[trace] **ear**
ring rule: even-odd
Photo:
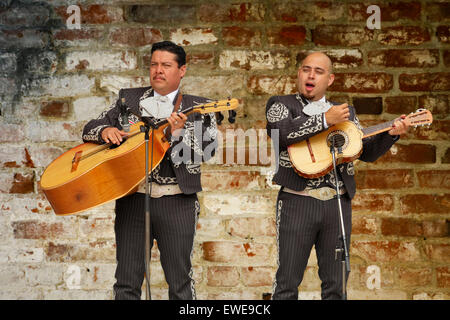
[[[328,87],[331,86],[332,83],[334,82],[335,76],[334,74],[330,74],[329,77],[328,83]]]
[[[179,68],[180,72],[180,77],[183,78],[186,73],[187,69],[187,67],[188,66],[184,65]]]

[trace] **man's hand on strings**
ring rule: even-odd
[[[103,140],[107,143],[111,143],[119,145],[123,141],[123,137],[128,136],[128,133],[127,133],[122,130],[117,129],[119,128],[113,127],[108,127],[103,130],[101,136]]]

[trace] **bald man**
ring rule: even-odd
[[[348,249],[350,244],[351,222],[351,200],[355,194],[354,166],[352,162],[338,165],[338,181],[336,181],[333,171],[323,176],[312,179],[303,178],[293,169],[287,149],[288,146],[310,138],[341,122],[349,120],[361,128],[354,108],[345,103],[340,105],[327,101],[325,95],[327,88],[332,85],[335,77],[332,70],[332,62],[328,56],[320,52],[315,52],[308,55],[302,62],[297,75],[298,93],[284,96],[273,96],[268,101],[266,107],[267,131],[269,135],[276,129],[279,134],[278,170],[272,181],[281,186],[276,205],[277,242],[278,248],[278,268],[273,286],[272,299],[298,299],[298,291],[313,245],[317,254],[318,271],[321,282],[321,299],[342,299],[346,297],[343,292],[341,259],[335,259],[335,249],[341,247],[339,214],[336,190],[336,183],[339,184],[341,202]],[[397,120],[390,131],[363,140],[363,151],[359,159],[368,162],[374,161],[387,152],[390,148],[409,127],[403,122]],[[312,102],[324,102],[314,104],[307,106]]]

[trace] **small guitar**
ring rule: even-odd
[[[332,155],[330,151],[330,141],[335,141],[341,152],[336,154],[336,164],[350,162],[358,158],[362,152],[363,145],[362,139],[390,130],[396,119],[394,120],[365,128],[361,130],[351,121],[346,121],[333,126],[323,132],[303,141],[293,144],[288,147],[288,151],[291,162],[294,168],[298,174],[306,178],[316,178],[325,175],[333,169],[333,164]],[[433,119],[430,111],[424,109],[420,109],[409,115],[404,119],[410,126],[429,125],[432,123]]]
[[[40,185],[56,215],[66,215],[80,212],[119,198],[136,191],[138,186],[145,178],[145,144],[144,133],[140,130],[144,122],[139,122],[131,126],[130,131],[126,139],[118,146],[111,143],[100,144],[90,143],[84,143],[73,148],[64,153],[56,159],[45,169],[40,181]],[[165,136],[163,131],[167,126],[167,120],[162,120],[155,124],[158,129],[152,130],[154,145],[153,154],[149,149],[149,159],[153,155],[153,165],[150,172],[159,165],[170,145]],[[194,112],[203,113],[218,113],[222,111],[236,109],[239,103],[237,99],[228,99],[197,105],[182,112],[187,115]]]

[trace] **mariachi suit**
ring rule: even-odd
[[[202,190],[200,180],[201,175],[200,164],[214,154],[216,143],[216,120],[213,113],[207,114],[192,113],[188,116],[181,139],[172,138],[168,129],[166,135],[171,146],[160,163],[152,172],[152,182],[162,186],[179,186],[180,193],[151,198],[150,204],[151,224],[150,231],[151,235],[150,244],[153,245],[153,239],[157,239],[161,263],[169,289],[169,299],[196,299],[191,263],[196,225],[200,207],[196,193]],[[117,256],[116,282],[114,286],[115,299],[140,299],[145,270],[145,194],[140,192],[142,185],[138,192],[117,200],[115,210],[116,214],[115,225]],[[117,101],[97,118],[87,123],[83,131],[83,141],[88,142],[104,143],[100,133],[107,127],[123,128],[119,101],[124,97],[126,106],[131,111],[128,117],[128,123],[136,123],[140,114],[139,101],[153,95],[153,89],[150,87],[121,89]],[[208,102],[206,98],[183,94],[179,111],[183,111],[192,106]],[[207,146],[210,150],[209,154],[203,152]],[[191,151],[190,155],[180,153]],[[126,170],[126,168],[117,168],[117,170]],[[174,105],[178,97],[179,92],[175,98]]]
[[[279,140],[278,170],[274,176],[273,181],[281,186],[278,196],[276,207],[277,237],[278,251],[278,268],[273,286],[273,299],[298,299],[298,287],[303,279],[303,275],[313,245],[315,246],[319,269],[319,276],[322,281],[322,299],[340,299],[342,291],[342,271],[340,261],[335,259],[335,248],[341,244],[339,240],[340,233],[339,217],[336,196],[329,200],[297,194],[306,190],[317,191],[337,187],[333,171],[319,178],[308,179],[298,175],[292,166],[287,149],[289,145],[305,140],[326,130],[324,123],[324,113],[309,116],[302,112],[303,108],[309,103],[304,97],[298,94],[271,97],[268,101],[266,107],[267,128],[269,136],[272,129],[279,130]],[[337,165],[340,191],[346,192],[341,197],[347,243],[349,249],[351,226],[351,200],[354,196],[356,191],[353,162]],[[363,151],[359,159],[363,161],[372,162],[385,153],[398,140],[398,136],[394,137],[383,133],[363,140]],[[350,120],[362,129],[353,107],[349,107],[350,111]]]

